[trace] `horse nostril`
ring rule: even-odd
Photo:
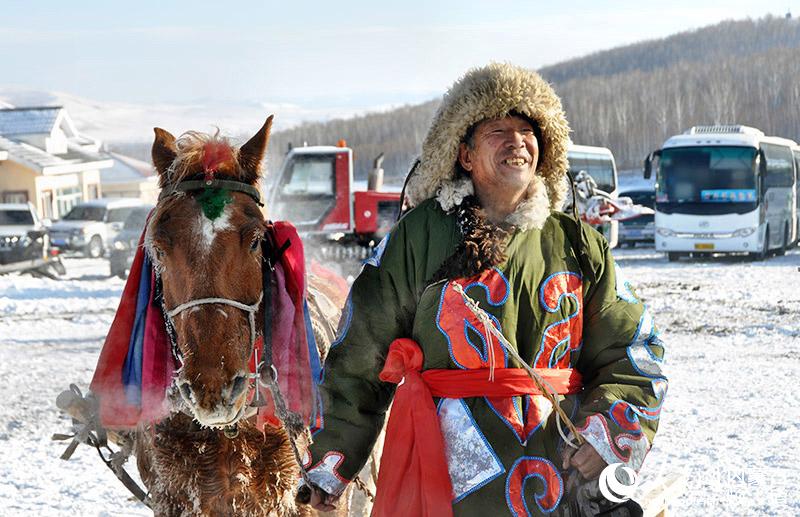
[[[186,403],[192,404],[193,400],[192,391],[189,382],[185,382],[180,385],[180,392]]]
[[[232,385],[231,392],[230,401],[233,402],[244,392],[247,387],[247,377],[243,375],[238,375],[234,380]]]

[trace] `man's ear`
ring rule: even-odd
[[[472,157],[470,148],[464,143],[459,144],[458,159],[461,166],[465,171],[470,172],[472,171]]]

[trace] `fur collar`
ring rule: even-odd
[[[517,206],[516,210],[507,216],[505,223],[522,230],[541,229],[551,212],[551,208],[546,185],[542,177],[536,176],[529,187],[527,198]],[[474,188],[470,178],[444,181],[437,192],[436,199],[444,211],[449,212],[461,204],[466,197],[474,195]]]

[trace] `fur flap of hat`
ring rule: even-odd
[[[539,189],[533,188],[531,194],[538,194],[535,198],[530,197],[515,210],[506,221],[524,229],[541,228],[551,209],[557,210],[562,207],[567,189],[566,174],[568,168],[567,155],[569,128],[560,100],[550,85],[535,72],[511,64],[493,63],[483,67],[470,70],[454,84],[446,94],[423,143],[419,167],[409,180],[406,191],[411,206],[415,206],[424,200],[435,196],[444,210],[450,211],[472,192],[472,181],[456,178],[456,164],[459,145],[469,128],[483,120],[502,117],[515,110],[537,122],[542,133],[541,152],[536,174],[543,179],[549,204],[543,213]]]

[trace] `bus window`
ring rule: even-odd
[[[752,202],[756,200],[756,186],[754,165],[756,149],[747,147],[698,147],[664,149],[660,160],[657,198],[657,202],[686,203]]]
[[[584,153],[573,152],[569,152],[568,155],[569,168],[570,174],[574,176],[577,173],[582,170],[587,170],[586,158]]]
[[[793,186],[794,180],[794,172],[792,152],[788,147],[765,143],[761,145],[767,160],[765,183],[765,188],[789,188]]]
[[[574,151],[568,151],[568,158],[570,174],[574,175],[581,171],[586,171],[593,178],[599,189],[609,193],[614,192],[617,186],[615,181],[614,166],[611,156],[599,153],[590,153]]]
[[[598,188],[606,192],[611,192],[615,190],[613,163],[609,156],[592,156],[587,159],[587,171],[597,184]]]

